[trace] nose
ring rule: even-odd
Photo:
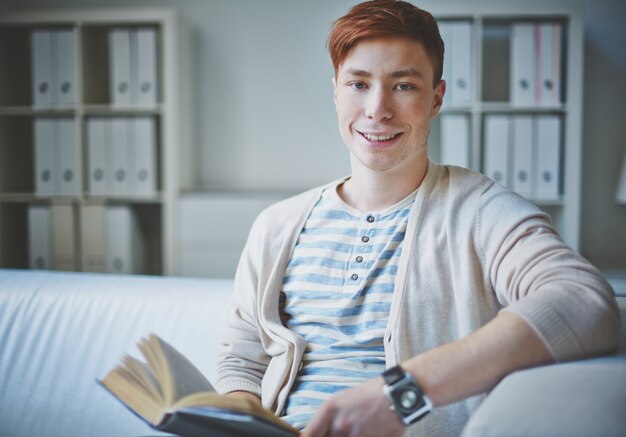
[[[372,88],[367,99],[365,110],[365,114],[369,120],[370,119],[377,121],[391,119],[393,116],[393,105],[391,101],[390,93],[381,88]]]

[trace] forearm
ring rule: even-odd
[[[412,374],[429,397],[436,406],[452,403],[490,390],[504,377],[513,371],[538,365],[550,363],[554,361],[549,351],[537,334],[533,330],[521,317],[509,312],[501,312],[496,318],[464,339],[429,350],[402,363],[403,368]]]

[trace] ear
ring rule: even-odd
[[[434,91],[433,106],[431,112],[431,118],[436,116],[439,112],[443,103],[443,101],[446,89],[446,80],[440,80],[436,86]]]
[[[336,75],[331,78],[331,79],[333,86],[333,100],[336,107],[337,101],[337,86]]]

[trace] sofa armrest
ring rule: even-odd
[[[530,436],[626,436],[626,356],[616,356],[541,367],[513,373],[504,379],[485,399],[465,426],[462,437],[493,436],[523,437]]]

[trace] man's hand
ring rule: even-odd
[[[402,436],[406,428],[399,418],[390,408],[390,404],[382,389],[384,384],[382,377],[377,377],[354,388],[341,391],[331,397],[322,405],[300,437],[377,437],[384,436],[389,437]]]

